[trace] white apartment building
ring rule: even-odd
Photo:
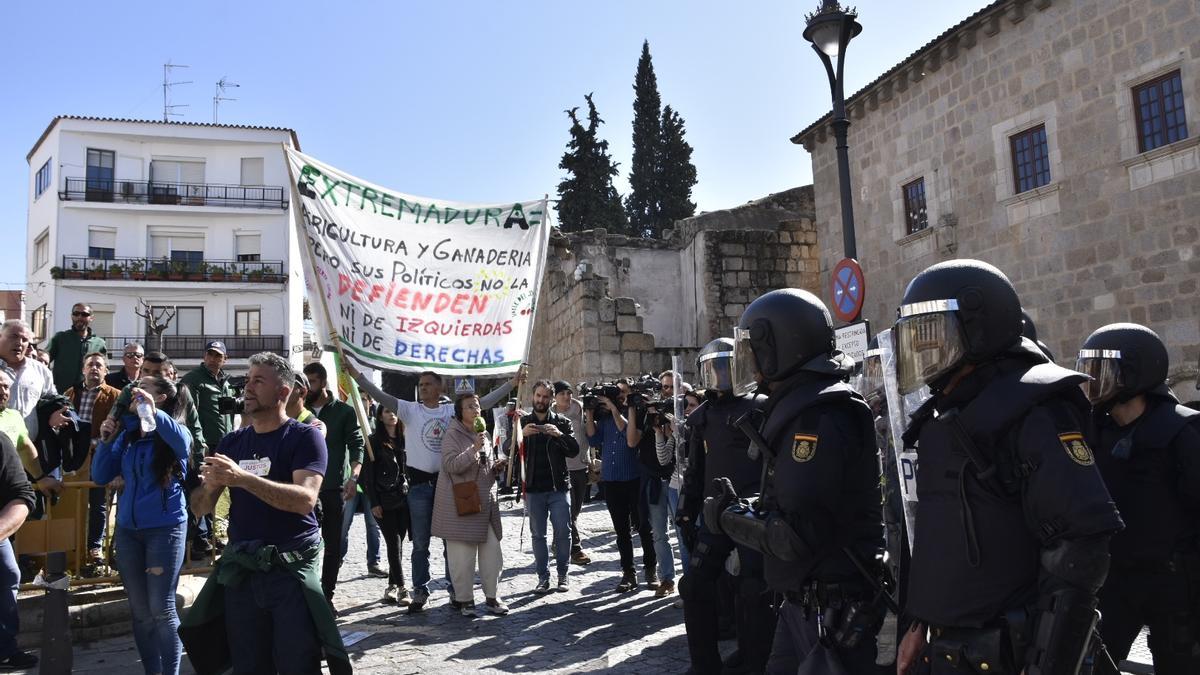
[[[53,119],[27,156],[30,170],[27,234],[27,316],[39,340],[69,327],[72,304],[87,301],[94,311],[93,331],[107,340],[112,366],[117,368],[123,345],[136,340],[155,350],[157,342],[140,313],[148,303],[155,317],[172,317],[163,335],[162,348],[183,370],[199,361],[208,340],[223,340],[229,351],[231,371],[243,370],[247,356],[263,350],[288,355],[296,366],[302,362],[304,280],[283,146],[298,147],[295,131],[282,128],[61,116]]]

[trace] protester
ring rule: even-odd
[[[432,534],[445,540],[447,547],[447,566],[454,586],[455,597],[463,617],[476,617],[473,584],[478,558],[478,572],[486,601],[486,611],[496,615],[505,615],[510,610],[498,597],[498,584],[503,565],[503,556],[500,544],[502,529],[494,476],[503,466],[493,466],[487,431],[476,431],[475,421],[480,417],[481,405],[477,395],[460,395],[454,404],[454,419],[448,427],[441,444],[442,462],[432,516]],[[478,511],[459,515],[459,498],[455,486],[472,484],[476,487]]]
[[[322,514],[321,530],[325,548],[320,582],[331,608],[343,555],[346,526],[344,519],[345,505],[356,492],[362,463],[364,444],[356,413],[350,405],[336,399],[328,388],[328,374],[323,365],[317,361],[304,366],[304,374],[310,383],[306,404],[326,426],[325,440],[327,451],[327,467],[320,495]]]
[[[404,447],[404,433],[395,412],[377,405],[375,431],[369,439],[374,456],[365,458],[360,477],[368,496],[373,514],[380,524],[389,562],[387,587],[382,602],[406,606],[410,604],[401,563],[403,540],[410,530],[410,519],[407,497],[408,486],[404,470],[406,463]]]
[[[24,521],[34,506],[34,493],[15,448],[15,443],[6,433],[0,433],[0,670],[9,671],[31,669],[38,664],[37,656],[20,649],[16,643],[19,632],[19,615],[17,598],[20,581],[20,572],[14,552],[11,538]],[[3,387],[0,398],[7,398],[7,387]]]
[[[583,504],[587,500],[590,484],[588,475],[590,452],[586,429],[583,419],[583,410],[581,402],[572,397],[573,389],[567,381],[556,381],[554,385],[554,412],[567,418],[571,423],[575,438],[579,446],[580,451],[576,456],[566,458],[566,462],[570,480],[570,521],[571,543],[571,562],[580,565],[588,565],[592,559],[584,552],[577,524],[577,520]]]
[[[90,306],[85,303],[76,303],[71,310],[71,328],[55,334],[48,343],[48,353],[50,361],[53,365],[53,379],[57,391],[64,391],[82,381],[82,364],[85,355],[94,352],[107,354],[105,340],[94,335],[91,329],[93,314]]]
[[[628,422],[620,408],[630,391],[628,381],[618,381],[619,396],[616,402],[604,396],[597,397],[598,407],[594,410],[585,410],[585,421],[590,445],[601,448],[602,478],[605,490],[605,500],[616,535],[623,576],[615,589],[619,592],[631,591],[638,586],[633,555],[631,528],[636,527],[643,552],[643,563],[647,580],[658,575],[655,570],[657,561],[648,520],[639,506],[640,471],[636,449],[629,445],[627,439]]]
[[[23,417],[31,440],[36,440],[39,430],[36,408],[40,398],[57,393],[51,372],[45,365],[27,356],[32,337],[31,329],[24,321],[13,319],[4,322],[0,330],[0,370],[8,375],[12,382],[8,407],[14,409]],[[69,422],[63,411],[50,417],[49,426],[55,429],[63,427]]]
[[[122,357],[122,368],[107,374],[105,378],[105,384],[120,390],[139,377],[145,354],[144,348],[137,342],[124,345]]]
[[[250,357],[243,414],[252,417],[253,424],[227,435],[201,470],[202,484],[191,495],[191,510],[197,515],[210,514],[220,493],[230,488],[230,542],[179,630],[193,665],[198,672],[220,672],[232,667],[235,673],[319,673],[322,647],[332,675],[351,673],[349,659],[319,581],[320,530],[314,511],[326,466],[326,446],[317,428],[286,417],[285,408],[296,375],[287,361],[276,354],[265,352]]]
[[[308,381],[306,377],[298,373],[294,379],[294,385],[285,406],[285,414],[290,418],[318,428],[323,438],[326,434],[327,430],[326,426],[305,404],[308,392]],[[250,426],[253,420],[250,416],[243,415],[243,426]]]
[[[188,465],[191,438],[185,426],[176,386],[164,378],[146,377],[134,391],[133,404],[123,412],[119,426],[111,420],[104,420],[101,431],[104,438],[93,455],[91,474],[94,481],[104,485],[120,475],[125,483],[117,503],[117,528],[114,537],[117,565],[131,608],[134,636],[145,673],[177,674],[182,656],[182,644],[177,634],[179,620],[175,604],[177,584],[184,557],[187,521],[183,484]]]
[[[546,379],[533,384],[533,412],[521,418],[519,422],[524,440],[525,495],[538,581],[534,589],[535,593],[550,593],[550,578],[546,537],[547,517],[553,525],[555,557],[557,568],[557,592],[567,592],[569,584],[567,575],[570,555],[570,479],[567,468],[567,459],[579,455],[579,446],[569,419],[550,410],[553,399],[553,385]]]
[[[455,408],[448,400],[443,402],[443,381],[440,375],[429,371],[421,373],[418,382],[419,402],[405,401],[385,393],[349,363],[345,361],[345,367],[361,388],[365,390],[381,405],[395,411],[405,430],[406,473],[409,486],[408,500],[411,522],[410,534],[413,544],[411,559],[413,581],[412,600],[408,612],[415,613],[422,612],[429,596],[429,552],[431,527],[438,474],[441,469],[441,445]],[[490,408],[506,398],[513,387],[524,381],[523,367],[515,377],[483,398],[480,406]]]
[[[224,342],[212,341],[206,344],[201,365],[184,375],[181,382],[188,387],[199,414],[199,423],[202,428],[206,449],[216,448],[222,439],[232,428],[232,421],[229,415],[221,413],[219,399],[234,396],[228,376],[222,368],[227,360]],[[203,558],[212,551],[212,546],[208,540],[213,528],[212,518],[197,523],[190,534],[192,543],[191,554],[193,558]],[[165,378],[174,366],[165,358],[162,365]],[[217,509],[217,518],[223,517],[222,509]]]
[[[120,394],[118,389],[106,383],[107,357],[98,351],[85,355],[83,367],[83,380],[81,385],[67,390],[64,395],[71,403],[91,439],[93,448],[97,445],[101,436],[102,422],[108,418]],[[96,576],[105,564],[102,548],[102,544],[107,523],[107,488],[102,486],[88,489],[87,551],[88,559],[82,576]],[[88,474],[93,483],[97,481]]]

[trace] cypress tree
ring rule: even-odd
[[[633,150],[630,172],[630,192],[625,201],[625,209],[629,219],[630,233],[636,236],[657,237],[661,228],[659,185],[658,175],[661,129],[661,101],[649,50],[648,41],[644,41],[636,72],[634,87]]]
[[[611,182],[618,171],[608,152],[608,142],[598,138],[598,127],[604,122],[599,116],[590,93],[585,96],[588,106],[587,127],[578,118],[578,107],[565,111],[571,121],[570,140],[558,167],[569,173],[558,185],[558,212],[560,230],[567,232],[603,227],[614,233],[624,233],[628,227],[619,194]]]
[[[697,182],[696,168],[691,160],[693,149],[685,139],[684,119],[668,104],[663,110],[661,126],[662,132],[660,152],[659,180],[660,200],[659,207],[661,220],[659,226],[659,234],[676,220],[694,216],[696,205],[691,200],[692,188]]]

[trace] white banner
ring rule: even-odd
[[[449,375],[500,375],[515,372],[526,356],[550,232],[546,200],[499,204],[465,204],[406,195],[371,184],[288,148],[289,166],[300,206],[301,244],[309,290],[321,289],[329,315],[318,319],[320,339],[327,344],[336,332],[348,356],[372,368],[415,372],[428,370]]]

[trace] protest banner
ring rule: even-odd
[[[310,291],[321,294],[323,342],[336,334],[346,355],[371,368],[415,372],[428,371],[457,376],[493,376],[514,373],[525,359],[532,333],[532,322],[545,263],[550,230],[546,200],[493,204],[467,204],[412,196],[371,184],[287,147],[288,164],[301,214],[297,221]]]

